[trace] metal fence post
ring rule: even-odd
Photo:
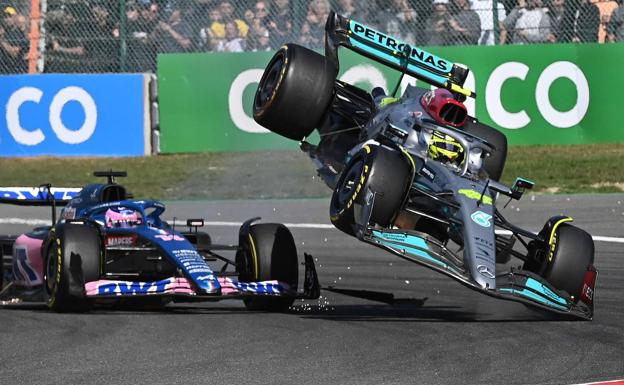
[[[498,45],[499,44],[500,34],[498,8],[498,0],[492,0],[493,23],[494,41],[494,45]]]
[[[120,72],[127,72],[127,21],[126,4],[126,0],[119,0],[120,6],[119,5],[120,19],[120,56]]]

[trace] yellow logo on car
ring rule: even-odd
[[[468,189],[461,189],[457,192],[471,199],[478,200],[482,199],[481,198],[482,194],[474,190]],[[488,205],[492,205],[493,199],[489,196],[483,195],[482,202],[483,203]]]

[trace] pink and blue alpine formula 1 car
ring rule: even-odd
[[[115,177],[127,176],[125,172],[96,172],[95,176],[107,178],[107,183],[88,185],[81,189],[55,189],[46,184],[38,189],[0,188],[0,203],[52,207],[52,226],[37,228],[27,234],[1,237],[4,258],[0,299],[7,303],[43,301],[54,311],[88,312],[95,303],[118,303],[130,298],[132,304],[165,304],[169,302],[212,301],[229,298],[239,298],[252,310],[283,311],[288,309],[296,298],[319,298],[319,286],[312,257],[305,254],[304,292],[298,292],[298,256],[292,234],[283,224],[255,223],[259,218],[249,219],[239,228],[239,245],[215,245],[208,234],[197,230],[204,224],[202,219],[187,219],[188,231],[179,231],[160,218],[166,207],[160,202],[149,200],[133,200],[123,185],[115,183]],[[56,206],[65,206],[57,222]],[[236,256],[228,258],[215,252],[224,251]]]

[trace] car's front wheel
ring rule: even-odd
[[[101,276],[102,258],[102,247],[99,232],[93,227],[88,225],[67,223],[56,227],[52,232],[45,256],[44,265],[44,282],[48,297],[47,305],[52,310],[59,312],[83,312],[91,310],[92,301],[86,297],[85,288],[85,283],[98,280]]]
[[[580,228],[567,224],[563,224],[555,230],[551,252],[547,254],[545,270],[543,274],[544,278],[556,288],[567,292],[577,300],[579,299],[584,281],[585,275],[589,268],[594,263],[594,243],[590,234]]]
[[[350,235],[355,235],[355,205],[366,206],[366,195],[369,191],[374,194],[375,198],[370,218],[370,222],[386,227],[390,226],[403,204],[412,176],[412,171],[402,154],[395,150],[387,147],[376,145],[366,145],[355,153],[342,171],[331,199],[330,208],[330,219],[336,228]]]
[[[254,224],[250,227],[247,239],[242,240],[245,244],[237,255],[237,263],[240,282],[253,282],[274,280],[288,284],[290,290],[295,294],[298,286],[298,259],[296,247],[293,236],[288,228],[282,224],[270,223]],[[245,306],[251,310],[273,311],[278,312],[288,310],[294,301],[294,297],[286,297],[274,295],[255,295],[244,299]]]

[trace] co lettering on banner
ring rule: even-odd
[[[575,126],[581,122],[587,113],[590,101],[590,92],[588,82],[582,70],[574,63],[567,61],[558,61],[549,65],[543,70],[538,79],[535,90],[535,102],[540,113],[546,121],[554,127],[563,128],[569,128]],[[486,87],[486,107],[492,120],[501,127],[509,129],[518,129],[527,126],[532,120],[525,110],[511,112],[505,109],[501,100],[501,92],[505,82],[510,79],[516,78],[524,81],[531,68],[525,64],[520,62],[507,62],[494,69],[490,75]],[[569,79],[575,86],[577,93],[577,99],[575,104],[569,111],[559,111],[553,107],[549,95],[550,86],[559,78]]]
[[[75,86],[69,86],[58,91],[54,96],[49,107],[48,114],[50,126],[58,139],[62,142],[68,144],[78,144],[89,140],[95,132],[98,120],[97,106],[93,98],[85,89]],[[20,116],[20,107],[26,103],[40,104],[44,92],[36,87],[22,87],[11,95],[7,103],[6,118],[8,131],[17,143],[28,146],[38,145],[46,139],[42,129],[37,127],[29,128],[22,127]],[[84,121],[79,129],[69,129],[62,120],[62,114],[64,107],[70,102],[77,102],[81,107],[84,113]]]
[[[140,156],[151,153],[150,142],[146,139],[150,136],[149,94],[144,91],[150,77],[142,74],[31,74],[0,76],[0,103],[3,107],[3,115],[0,119],[0,156],[10,157],[15,156]]]

